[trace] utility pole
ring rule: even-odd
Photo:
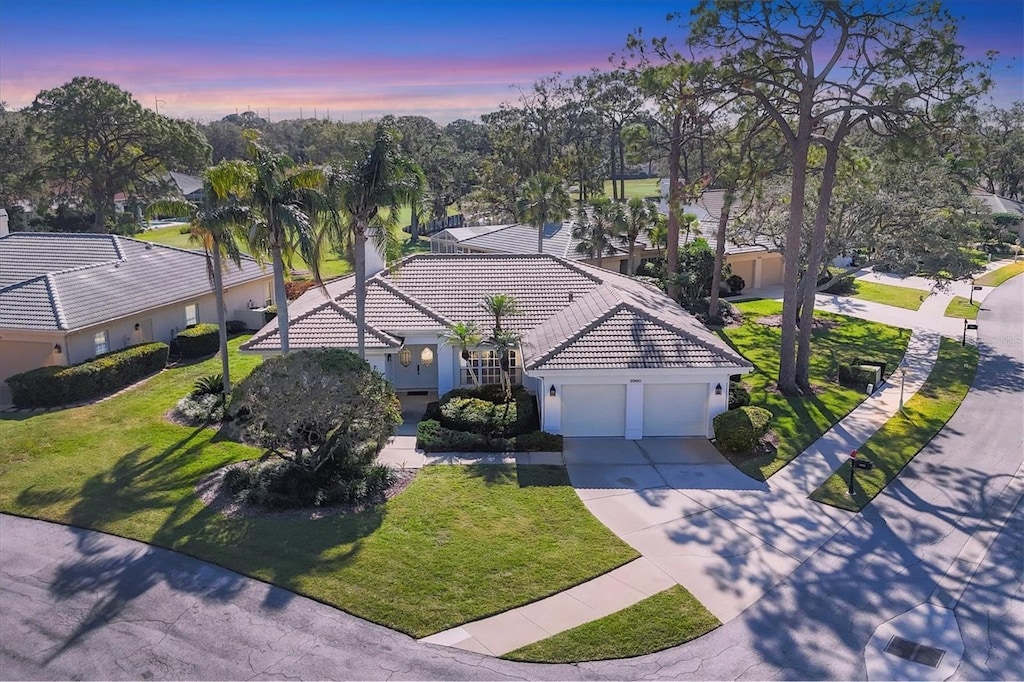
[[[155,111],[158,116],[159,114],[159,104],[162,103],[166,104],[166,101],[163,100],[156,97],[154,97],[155,107]]]

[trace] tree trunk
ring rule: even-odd
[[[366,250],[367,242],[366,227],[361,221],[357,221],[355,231],[355,283],[357,330],[357,351],[360,358],[365,360],[365,307],[366,289],[365,285],[366,273]]]
[[[614,131],[609,138],[609,155],[610,177],[613,193],[613,201],[618,200],[618,187],[616,179],[616,165],[615,142]]]
[[[284,267],[280,234],[271,237],[271,251],[274,280],[275,303],[276,305],[282,354],[287,354],[289,350],[289,323],[287,305],[287,298],[285,286]]]
[[[411,213],[410,236],[409,243],[415,244],[419,242],[419,213],[417,208],[414,204],[411,208]]]
[[[666,291],[673,300],[678,300],[679,288],[675,282],[674,277],[678,269],[679,229],[678,214],[678,205],[680,190],[679,166],[681,151],[681,130],[682,116],[681,112],[677,112],[673,118],[670,134],[669,173],[669,212],[666,241]]]
[[[213,281],[215,297],[215,302],[217,309],[217,320],[219,331],[219,341],[221,358],[223,382],[222,390],[225,396],[230,395],[231,390],[229,361],[227,343],[226,314],[224,296],[223,278],[220,245],[219,241],[215,237],[212,241],[213,251],[212,255],[213,265]]]
[[[725,252],[726,233],[728,221],[734,199],[735,187],[730,187],[725,190],[723,205],[720,213],[716,236],[716,245],[714,271],[712,277],[708,316],[711,320],[718,316],[719,302],[719,292],[721,285],[721,274],[724,262]]]
[[[617,135],[619,163],[619,181],[620,185],[619,192],[619,200],[625,202],[625,176],[624,143],[621,134],[622,132],[620,127],[617,131]]]
[[[93,193],[93,203],[95,212],[92,232],[103,234],[107,232],[105,222],[107,206],[106,197],[101,193]]]
[[[546,221],[546,217],[542,217],[539,221],[538,230],[538,253],[543,253],[544,232]]]
[[[636,238],[631,238],[628,243],[628,250],[627,267],[629,275],[635,275],[637,268],[635,262],[635,248]]]
[[[809,147],[809,120],[806,137],[799,135],[793,142],[793,175],[791,185],[790,218],[786,234],[784,260],[784,286],[779,373],[777,383],[778,389],[783,395],[792,396],[800,393],[796,380],[796,360],[795,355],[797,315],[799,304],[799,296],[798,285],[804,201],[806,192],[806,180],[807,158]],[[802,120],[800,133],[803,133],[805,124]]]
[[[817,278],[825,247],[826,233],[829,206],[835,183],[839,154],[839,141],[834,141],[826,146],[826,158],[821,183],[812,239],[809,251],[808,262],[801,289],[802,301],[799,322],[799,333],[796,360],[795,377],[797,385],[804,391],[810,390],[809,371],[811,335],[812,331]]]

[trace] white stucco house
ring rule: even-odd
[[[712,418],[727,408],[730,375],[750,372],[753,366],[657,289],[622,275],[547,254],[419,254],[407,257],[390,270],[383,270],[367,279],[366,336],[367,360],[390,380],[399,392],[444,392],[472,382],[458,349],[443,345],[437,335],[456,322],[475,322],[485,336],[495,322],[481,304],[488,294],[514,295],[521,314],[503,319],[503,327],[522,333],[522,344],[512,359],[514,378],[538,397],[543,430],[568,436],[603,436],[636,439],[658,436],[712,436]],[[291,349],[333,347],[356,349],[354,277],[328,282],[327,292],[314,288],[289,305]],[[278,324],[274,320],[242,346],[242,351],[270,355],[281,352]],[[473,350],[469,358],[482,382],[498,383],[501,379],[496,354],[485,346]]]
[[[217,321],[216,304],[204,254],[114,235],[28,232],[0,235],[0,382],[12,375],[42,366],[76,364],[105,352],[148,341],[169,341],[181,330],[192,324]],[[245,257],[240,269],[230,263],[224,274],[227,319],[236,319],[248,313],[250,305],[262,305],[272,298],[272,273]]]

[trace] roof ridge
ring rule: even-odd
[[[363,323],[366,330],[371,332],[380,340],[389,343],[392,341],[398,341],[398,337],[389,334],[380,330],[366,322]],[[331,299],[327,304],[334,310],[340,313],[352,322],[358,327],[358,320],[355,314],[340,306],[335,299]]]
[[[127,240],[142,246],[148,250],[154,247],[205,258],[205,253],[199,249],[188,249],[152,241],[145,240],[132,237],[119,236],[119,239]],[[242,259],[258,264],[259,260],[248,254],[241,254]],[[127,261],[127,258],[122,259]]]
[[[563,339],[537,358],[531,360],[529,364],[530,368],[537,367],[559,353],[583,335],[591,331],[613,314],[619,308],[626,304],[620,299],[613,306],[574,333]],[[569,308],[567,307],[550,319],[553,319]]]
[[[382,277],[376,280],[381,286],[392,293],[397,296],[408,304],[432,318],[445,325],[453,324],[447,318],[415,300],[409,295],[403,291],[395,284],[387,279]]]
[[[45,280],[54,314],[58,324],[58,329],[64,330],[68,330],[69,327],[60,297],[56,282],[52,274],[48,273],[43,276]]]

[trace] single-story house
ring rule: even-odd
[[[972,191],[972,196],[977,199],[993,214],[1016,215],[1018,219],[1016,221],[1013,228],[1017,233],[1019,239],[1024,240],[1024,202],[994,194],[983,190],[979,189]]]
[[[365,344],[367,360],[401,391],[445,391],[472,384],[470,365],[483,383],[501,382],[497,354],[485,344],[471,350],[467,366],[458,348],[445,347],[438,334],[457,322],[474,322],[485,336],[495,321],[482,305],[487,294],[508,294],[515,298],[520,314],[502,319],[502,326],[522,334],[521,346],[510,358],[513,377],[538,398],[543,430],[568,436],[614,436],[635,439],[654,436],[712,436],[712,418],[727,409],[730,375],[750,372],[753,366],[656,288],[622,275],[548,254],[415,254],[367,279]],[[357,348],[354,276],[327,283],[327,295],[320,289],[310,290],[289,305],[290,349],[333,347]],[[281,352],[278,324],[273,320],[242,346],[242,351],[269,355]]]
[[[96,355],[146,341],[170,341],[182,328],[201,322],[217,321],[215,298],[208,275],[206,257],[202,252],[175,248],[115,235],[25,232],[0,235],[0,379],[41,366],[77,364]],[[224,273],[227,319],[237,318],[272,300],[272,273],[249,258],[243,258],[241,269],[230,263]]]
[[[537,231],[534,226],[515,223],[509,224],[451,228],[440,231],[431,237],[431,253],[535,253],[537,249]],[[784,255],[766,239],[757,239],[749,244],[726,243],[725,259],[733,274],[743,277],[747,289],[777,285],[783,282]],[[573,222],[568,222],[546,224],[544,231],[544,253],[550,253],[559,257],[598,266],[598,259],[577,252],[578,240],[571,237]],[[718,213],[721,209],[722,191],[708,191],[697,204],[685,207],[684,211],[696,214],[700,222],[699,231],[689,234],[691,238],[699,236],[707,240],[712,249],[716,248]],[[615,244],[613,252],[600,258],[600,267],[624,274],[628,272],[628,248],[623,244]],[[664,251],[652,245],[647,235],[642,233],[636,243],[634,256],[638,265],[650,260],[664,258]]]

